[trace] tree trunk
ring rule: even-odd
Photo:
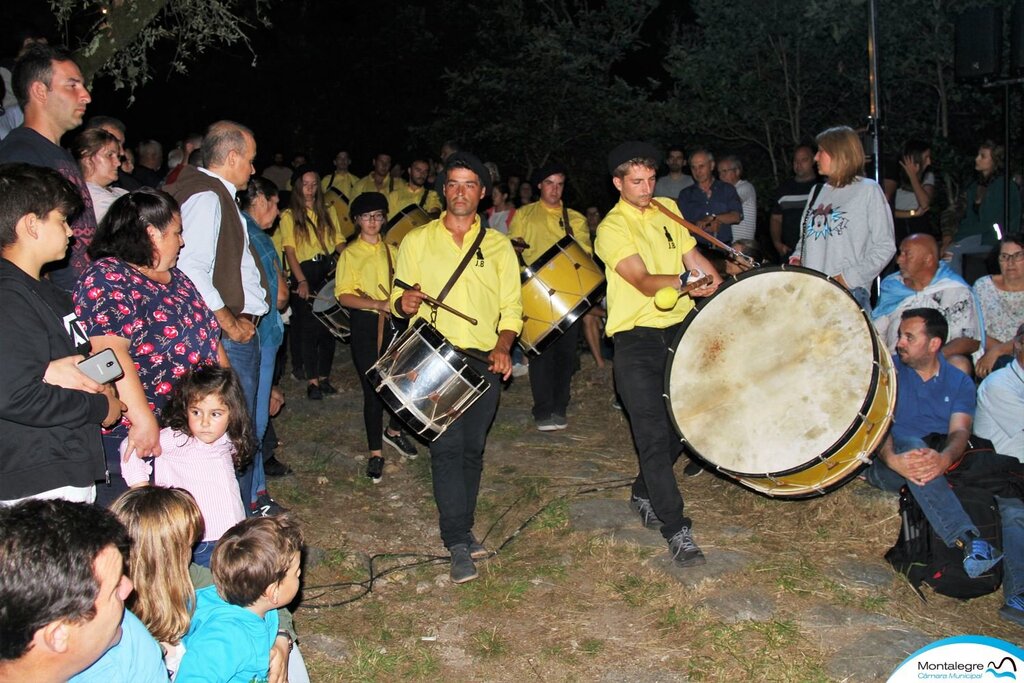
[[[75,59],[81,69],[86,83],[90,84],[94,77],[116,52],[129,46],[146,26],[150,24],[163,8],[169,4],[172,0],[114,0],[109,6],[105,19],[89,42],[75,51]]]

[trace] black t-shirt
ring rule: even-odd
[[[782,242],[791,249],[795,247],[800,238],[800,220],[808,198],[813,188],[820,181],[816,179],[808,181],[799,181],[794,178],[790,178],[783,182],[778,188],[772,208],[772,214],[782,214]]]

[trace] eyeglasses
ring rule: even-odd
[[[1001,262],[1019,262],[1024,259],[1024,250],[1014,252],[1006,253],[1000,253],[997,259]]]
[[[372,213],[368,213],[362,214],[357,218],[371,222],[384,222],[385,218],[384,214],[381,212],[376,212]]]

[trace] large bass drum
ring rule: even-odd
[[[365,374],[386,405],[415,433],[431,441],[436,439],[476,401],[489,387],[486,379],[467,363],[465,357],[435,328],[420,317],[396,340],[385,354]]]
[[[426,224],[432,220],[429,215],[422,208],[415,204],[410,204],[397,212],[388,220],[384,238],[385,242],[393,246],[397,249],[406,235],[414,229]]]
[[[806,498],[826,494],[854,478],[886,436],[895,403],[896,379],[892,362],[866,314],[846,290],[817,271],[795,267],[754,269],[732,279],[685,317],[666,371],[666,395],[676,428],[690,449],[724,474],[760,493],[771,497]]]

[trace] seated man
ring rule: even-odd
[[[128,552],[128,536],[123,527],[111,513],[99,507],[60,500],[29,500],[0,510],[0,615],[0,681],[62,682],[88,667],[120,639],[124,601],[132,590],[132,583],[123,573],[123,554]]]
[[[1024,463],[1024,323],[1017,330],[1013,340],[1014,360],[1007,366],[990,374],[978,388],[975,433],[992,441],[997,452],[1014,457]]]
[[[872,319],[889,352],[895,353],[899,330],[901,312],[909,309],[926,307],[938,310],[948,324],[950,339],[941,349],[945,358],[968,375],[972,370],[968,357],[980,347],[985,347],[978,306],[970,286],[961,278],[950,270],[947,264],[939,259],[938,245],[932,236],[924,234],[913,234],[902,240],[897,256],[898,273],[893,273],[882,280],[878,302],[872,313]]]
[[[962,458],[968,444],[975,405],[974,384],[964,373],[951,366],[941,352],[948,328],[942,314],[931,308],[916,308],[902,311],[894,361],[899,387],[891,433],[886,439],[871,467],[866,470],[867,481],[878,488],[897,492],[905,484],[937,534],[949,548],[960,547],[964,552],[964,569],[969,576],[978,577],[1004,558],[999,550],[983,539],[946,479],[945,472]],[[1024,625],[1024,563],[1017,557],[1024,541],[1024,503],[1017,499],[997,498],[1003,519],[1003,546],[1012,549],[1004,566],[1006,605],[1000,614]],[[930,434],[946,434],[945,444],[941,452],[929,447],[923,439]]]

